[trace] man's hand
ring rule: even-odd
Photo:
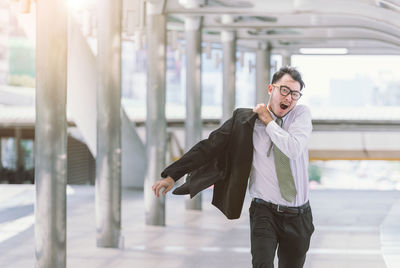
[[[254,112],[258,114],[258,118],[266,125],[270,122],[274,120],[273,119],[266,105],[264,104],[257,104],[253,111]]]
[[[161,193],[165,196],[166,193],[171,190],[174,185],[175,182],[171,177],[167,176],[169,177],[160,180],[155,183],[152,187],[152,189],[157,198],[158,196],[159,198],[159,192],[163,187],[164,189],[165,190]]]

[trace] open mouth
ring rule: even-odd
[[[285,110],[290,106],[282,103],[281,102],[280,107],[282,110]]]

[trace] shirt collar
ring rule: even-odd
[[[289,113],[287,113],[284,117],[280,118],[282,119],[282,127],[283,125],[284,124],[287,117]],[[277,117],[274,113],[270,111],[270,113],[274,121],[276,121]]]

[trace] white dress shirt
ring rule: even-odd
[[[252,166],[249,185],[249,191],[251,198],[260,198],[271,203],[288,206],[300,206],[307,202],[309,193],[308,180],[308,141],[312,131],[311,114],[309,108],[303,105],[297,105],[283,118],[282,129],[275,121],[276,117],[271,113],[274,120],[266,126],[263,122],[258,119],[256,120],[253,133],[253,143],[254,149]],[[296,187],[297,193],[295,199],[291,202],[286,201],[281,195],[277,178],[272,149],[269,157],[267,154],[272,141],[289,159],[291,168]]]

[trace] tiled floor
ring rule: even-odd
[[[148,226],[144,224],[145,213],[142,192],[124,189],[122,208],[122,224],[123,248],[119,249],[97,248],[94,209],[94,188],[89,186],[73,186],[73,194],[68,195],[67,230],[67,267],[81,267],[90,268],[94,267],[149,268],[157,267],[174,268],[180,267],[191,268],[233,267],[242,268],[251,267],[248,215],[247,208],[251,200],[246,199],[245,208],[240,219],[232,221],[226,220],[222,214],[210,204],[211,190],[205,191],[203,195],[203,208],[202,212],[185,210],[185,197],[168,195],[166,206],[166,227]],[[313,210],[315,230],[306,262],[305,268],[365,268],[400,267],[392,265],[385,265],[382,247],[382,223],[387,222],[388,214],[392,207],[400,201],[400,192],[392,191],[362,191],[312,190],[311,195],[311,202]],[[27,186],[23,189],[14,187],[15,194],[10,193],[10,186],[0,186],[0,267],[20,268],[34,267],[35,259],[34,255],[35,247],[33,221],[33,187]],[[396,228],[386,228],[391,232],[396,232]],[[387,232],[386,237],[397,237]]]

